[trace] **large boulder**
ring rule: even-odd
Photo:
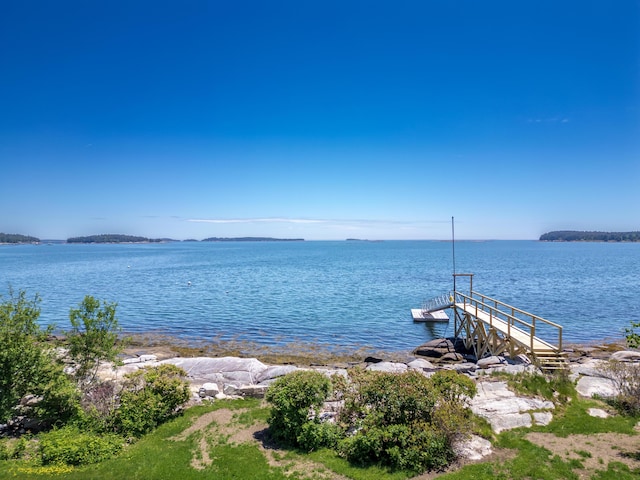
[[[225,381],[239,385],[250,385],[258,383],[257,379],[267,370],[268,366],[254,358],[222,357],[211,358],[207,357],[185,358],[178,357],[165,360],[159,363],[165,363],[172,364],[184,369],[187,373],[190,381],[203,383],[210,382],[221,384]]]
[[[618,351],[613,353],[609,359],[619,361],[626,362],[640,362],[640,351],[622,350],[624,351]]]
[[[599,377],[583,376],[578,379],[576,386],[577,393],[585,397],[592,397],[595,395],[602,397],[607,398],[618,396],[619,392],[615,384],[611,379]]]
[[[556,407],[552,402],[538,399],[518,396],[508,388],[506,382],[478,382],[477,387],[477,394],[470,402],[471,410],[476,414],[486,419],[491,425],[496,434],[502,431],[520,427],[531,427],[534,423],[547,424],[551,419],[551,411]],[[547,411],[546,415],[539,414]]]

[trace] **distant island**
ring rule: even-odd
[[[98,235],[83,236],[69,238],[65,241],[68,243],[158,243],[175,241],[170,239],[152,239],[144,237],[119,234],[102,234]]]
[[[630,232],[608,232],[586,231],[553,231],[541,235],[539,241],[562,242],[640,242],[640,231]]]
[[[40,239],[32,236],[28,236],[19,234],[12,234],[0,233],[0,244],[10,244],[33,243],[40,243]]]
[[[211,237],[201,240],[204,242],[256,242],[285,241],[283,242],[292,241],[305,241],[302,238],[284,239],[268,237],[230,237],[232,238],[224,237]]]

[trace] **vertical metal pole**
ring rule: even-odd
[[[454,217],[452,216],[451,224],[452,232],[452,246],[453,268],[453,281],[454,299],[455,301],[456,289],[456,274],[455,253],[455,244],[454,223]]]

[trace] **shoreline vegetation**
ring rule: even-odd
[[[552,242],[640,242],[640,231],[624,232],[610,232],[588,231],[551,231],[540,236],[539,241]]]
[[[124,243],[128,244],[143,243],[195,242],[200,242],[195,239],[180,240],[169,238],[151,238],[121,234],[103,234],[75,237],[71,237],[65,240],[42,240],[36,237],[18,234],[6,234],[0,232],[0,244],[33,244],[48,243],[89,244],[113,244]],[[300,242],[305,240],[302,238],[285,238],[263,237],[209,237],[199,241],[203,242]]]

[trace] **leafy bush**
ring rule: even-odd
[[[288,374],[276,380],[267,391],[265,398],[272,406],[271,413],[268,422],[271,434],[276,440],[308,450],[312,450],[325,444],[324,442],[332,438],[332,434],[327,427],[313,426],[320,423],[318,417],[319,409],[328,397],[331,390],[331,381],[324,375],[315,371],[307,371],[299,370]]]
[[[631,326],[624,329],[626,341],[628,348],[640,348],[640,333],[636,332],[635,329],[640,327],[640,322],[631,322]]]
[[[440,370],[430,377],[431,381],[439,396],[446,402],[450,402],[458,404],[466,404],[467,400],[473,398],[476,394],[476,385],[469,377],[462,375],[455,371],[451,370]]]
[[[120,402],[114,413],[112,422],[116,431],[126,436],[139,437],[153,430],[158,426],[175,416],[179,407],[185,404],[190,396],[189,384],[185,379],[186,373],[182,368],[169,364],[164,364],[159,366],[142,369],[127,375],[120,397]]]
[[[333,448],[337,446],[339,441],[344,434],[341,428],[334,423],[320,422],[314,420],[303,423],[300,432],[296,438],[297,443],[301,449],[310,452],[324,447]]]
[[[449,414],[459,415],[464,411],[461,392],[467,389],[474,393],[464,381],[448,374],[438,377],[435,382],[415,370],[400,374],[354,371],[352,377],[357,387],[344,392],[345,406],[340,419],[349,423],[356,433],[340,442],[339,452],[352,462],[358,464],[381,463],[395,468],[419,472],[431,469],[441,469],[455,457],[450,440],[455,433],[442,430],[437,414],[439,405],[461,405],[457,411],[447,410]],[[456,416],[450,422],[449,429],[459,433],[462,428],[453,428],[465,423]],[[446,390],[445,384],[452,384],[450,398],[446,399],[441,392]]]
[[[407,471],[422,472],[426,470],[440,470],[450,463],[454,459],[455,455],[444,434],[436,430],[429,422],[420,421],[407,425],[367,426],[363,428],[354,435],[346,438],[340,443],[339,452],[353,463],[362,466],[378,463]]]
[[[39,451],[42,464],[47,465],[51,464],[84,465],[95,463],[111,458],[121,450],[123,445],[123,439],[115,434],[107,434],[99,435],[95,433],[81,431],[77,428],[68,426],[57,430],[53,430],[41,436],[39,444]]]

